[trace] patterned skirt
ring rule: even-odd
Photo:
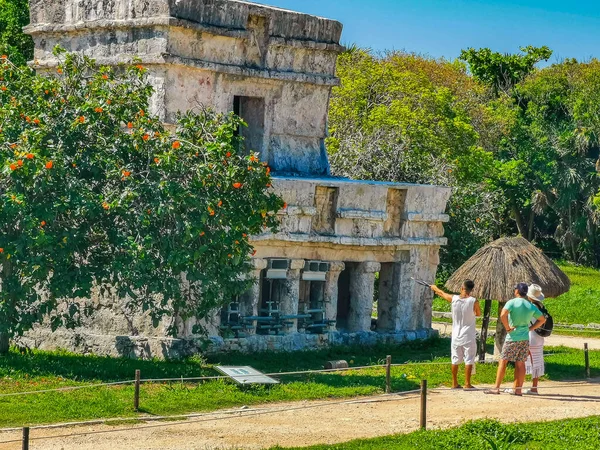
[[[543,354],[543,344],[541,345],[530,345],[530,352],[531,356],[527,358],[526,363],[526,373],[534,378],[539,378],[545,374],[545,368]]]
[[[500,355],[500,359],[515,362],[524,362],[527,360],[529,353],[529,340],[522,340],[524,341],[508,342],[504,342],[504,344]]]

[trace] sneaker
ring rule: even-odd
[[[539,392],[538,391],[534,391],[530,389],[528,389],[524,391],[524,394],[527,395],[539,395]]]
[[[508,389],[504,389],[503,392],[509,394],[513,394],[515,393],[513,389],[511,388],[506,388]]]

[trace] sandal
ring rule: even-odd
[[[454,387],[451,387],[451,389],[455,390],[462,389],[464,388],[460,385],[458,385]]]
[[[499,395],[500,395],[500,390],[498,389],[488,389],[484,391],[484,394]]]

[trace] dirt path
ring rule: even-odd
[[[65,449],[91,450],[140,449],[188,450],[229,449],[262,449],[278,444],[284,446],[302,446],[321,443],[328,444],[363,438],[410,432],[417,429],[419,424],[419,395],[409,395],[359,399],[352,403],[341,404],[337,401],[325,402],[305,402],[271,405],[265,408],[240,410],[231,416],[221,413],[197,418],[198,422],[156,422],[140,425],[131,430],[66,438],[33,441],[30,448],[34,450]],[[507,422],[522,421],[537,421],[600,415],[600,378],[588,383],[546,383],[539,397],[525,396],[520,398],[506,394],[498,396],[484,395],[480,390],[471,392],[444,390],[430,392],[428,399],[428,428],[441,428],[454,426],[471,419],[494,418]],[[124,429],[132,426],[113,427],[96,425],[47,430],[32,430],[31,437],[37,437]],[[20,432],[0,432],[0,442],[20,438]],[[20,450],[20,443],[0,445],[0,450]],[[160,427],[142,429],[143,426],[156,426]],[[296,408],[291,411],[281,411],[287,408]]]
[[[583,349],[584,343],[588,343],[588,348],[591,350],[600,350],[600,338],[581,337],[573,336],[566,336],[553,334],[545,340],[545,346],[563,346],[572,348]],[[436,322],[431,326],[435,329],[439,331],[440,335],[449,336],[451,333],[451,324],[449,323]]]

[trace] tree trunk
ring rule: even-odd
[[[533,240],[534,236],[534,221],[535,215],[532,207],[529,218],[528,231],[527,240],[531,242]]]
[[[527,239],[528,235],[529,234],[523,221],[521,213],[516,205],[513,204],[511,205],[513,218],[515,220],[519,233],[523,238]]]
[[[485,362],[486,350],[486,343],[487,339],[490,316],[492,301],[486,299],[485,302],[484,310],[482,327],[480,336],[479,349],[479,362],[481,363]]]
[[[9,349],[9,337],[8,333],[0,332],[0,355],[5,355],[8,353]]]
[[[506,330],[500,319],[501,313],[506,303],[507,302],[499,302],[498,311],[496,330],[495,341],[494,358],[499,360],[500,355],[506,336]]]

